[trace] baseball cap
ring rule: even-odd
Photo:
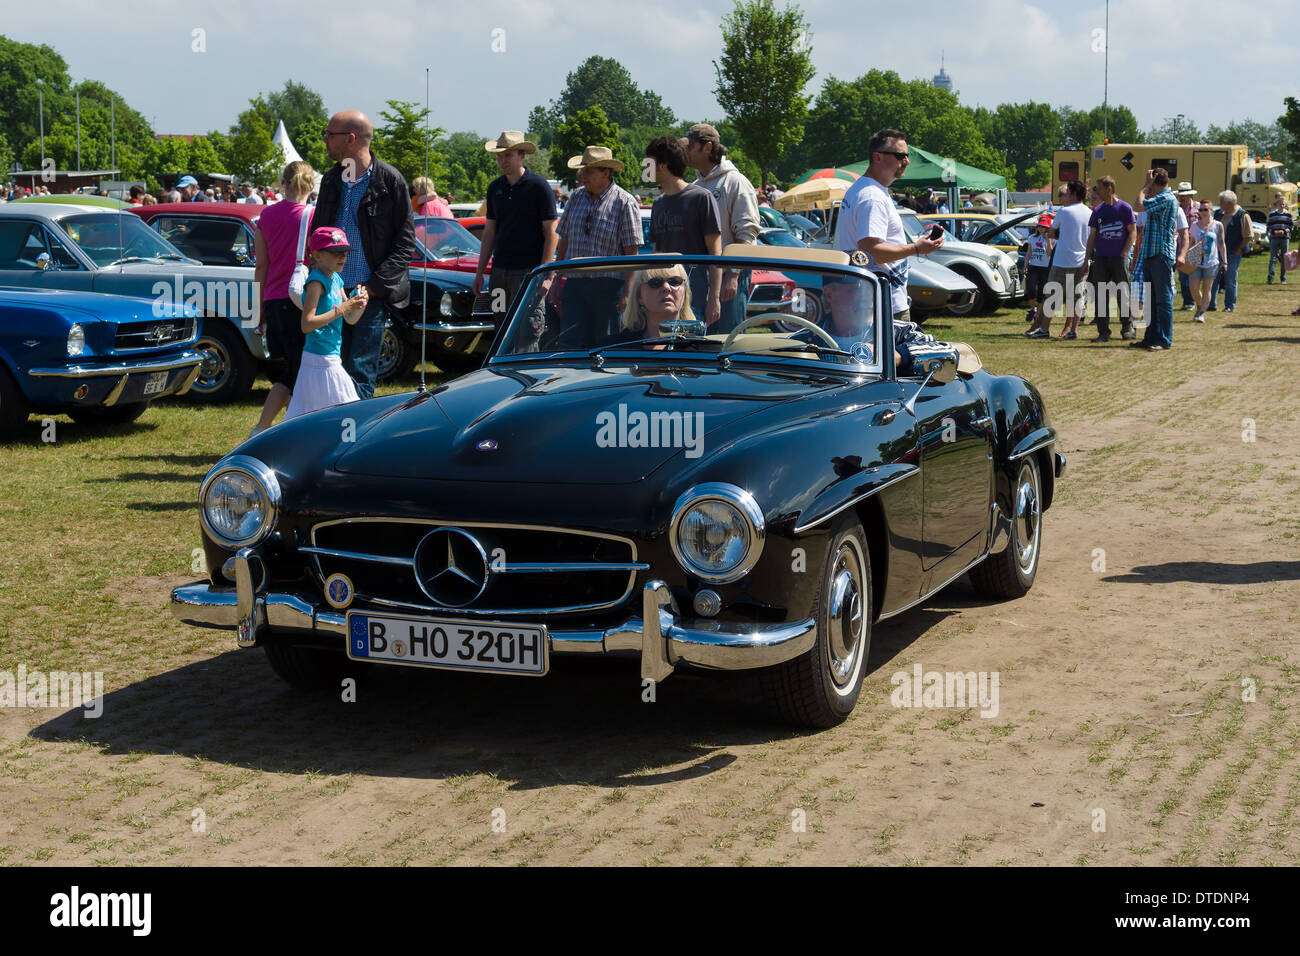
[[[1037,225],[1042,226],[1052,226],[1054,220],[1052,214],[1045,213],[1039,217],[1037,221]]]
[[[715,127],[706,123],[701,123],[693,125],[688,131],[686,139],[696,139],[702,141],[716,143],[721,143],[720,136]]]
[[[310,251],[345,251],[351,248],[346,235],[343,230],[337,227],[320,227],[313,230],[308,243]]]
[[[185,175],[177,182],[175,188],[179,189],[188,186],[198,186],[197,180],[193,176]]]

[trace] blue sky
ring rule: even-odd
[[[385,99],[425,100],[425,67],[429,67],[433,125],[494,135],[504,128],[525,128],[529,109],[558,95],[567,73],[593,52],[620,60],[641,87],[654,89],[682,119],[719,118],[712,61],[720,55],[719,22],[732,5],[721,0],[658,0],[653,4],[564,0],[446,2],[375,0],[373,7],[330,0],[290,3],[279,0],[136,0],[124,5],[94,0],[43,0],[39,16],[8,16],[2,32],[14,40],[52,45],[66,59],[74,79],[97,78],[120,92],[163,133],[196,133],[228,128],[250,97],[294,79],[320,92],[330,110],[358,107],[376,119]],[[893,69],[908,79],[937,73],[941,48],[962,103],[973,106],[1030,99],[1087,109],[1102,101],[1105,3],[934,0],[925,4],[807,0],[801,4],[811,25],[816,89],[827,74],[850,79],[872,68]],[[1249,118],[1269,123],[1281,113],[1283,96],[1300,96],[1300,73],[1277,66],[1300,62],[1295,0],[1259,0],[1232,6],[1206,0],[1113,0],[1110,13],[1110,100],[1132,108],[1145,129],[1178,112],[1204,127]]]

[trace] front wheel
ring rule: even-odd
[[[289,639],[273,637],[263,645],[266,656],[275,674],[287,683],[299,689],[315,691],[337,689],[341,687],[342,680],[349,677],[360,678],[369,670],[369,665],[351,660],[341,651],[294,643]]]
[[[980,596],[995,599],[1016,599],[1024,596],[1032,586],[1035,579],[1041,550],[1042,522],[1041,499],[1041,474],[1036,455],[1030,454],[1021,459],[1012,493],[1012,514],[1010,541],[1001,553],[990,555],[980,564],[968,572],[969,581]]]
[[[764,672],[765,693],[789,721],[814,728],[829,728],[842,722],[853,709],[859,697],[866,670],[871,640],[871,565],[865,534],[855,518],[845,515],[832,528],[822,579],[813,604],[813,616],[816,622],[816,643],[807,653]]]
[[[187,395],[201,403],[224,403],[243,397],[251,390],[256,372],[255,362],[242,337],[230,320],[219,316],[208,316],[203,319],[203,332],[193,347],[204,356],[199,374]]]
[[[963,273],[958,273],[975,285],[974,297],[966,305],[950,305],[946,307],[949,314],[961,316],[983,312],[989,299],[987,292],[981,284],[970,276]]]
[[[409,374],[418,360],[417,349],[407,342],[390,320],[385,326],[381,342],[379,361],[376,379],[377,383],[386,383],[403,378]]]
[[[0,364],[0,436],[17,434],[29,419],[30,409],[21,391],[5,367]]]

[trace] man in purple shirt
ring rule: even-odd
[[[1135,238],[1135,218],[1131,205],[1115,196],[1115,180],[1108,175],[1098,179],[1096,186],[1100,201],[1091,213],[1085,257],[1091,263],[1087,283],[1094,302],[1098,342],[1110,341],[1111,335],[1109,322],[1112,292],[1119,296],[1121,316],[1121,338],[1134,340],[1135,334],[1128,302],[1130,277],[1127,268],[1128,257]]]

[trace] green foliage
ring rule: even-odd
[[[1061,128],[1061,141],[1053,148],[1064,149],[1088,149],[1093,146],[1102,144],[1104,138],[1113,143],[1141,143],[1146,141],[1138,128],[1136,118],[1127,107],[1120,105],[1110,105],[1108,110],[1099,105],[1088,111],[1075,110],[1064,106],[1058,112]]]
[[[571,157],[581,154],[586,146],[607,146],[613,151],[614,157],[624,163],[625,171],[615,174],[615,182],[629,190],[640,188],[641,153],[634,152],[620,138],[618,125],[610,121],[599,105],[581,110],[574,116],[568,117],[559,123],[555,130],[554,143],[551,149],[551,178],[559,180],[572,189],[577,185],[577,171],[568,168],[567,162]]]
[[[259,96],[250,101],[250,107],[241,113],[236,124],[232,127],[225,157],[229,170],[242,180],[250,180],[258,184],[269,184],[277,181],[283,168],[281,151],[271,140],[272,129],[266,121],[267,108],[264,100]]]
[[[267,122],[273,135],[278,121],[283,121],[290,140],[303,160],[311,164],[315,170],[323,173],[332,164],[328,158],[324,141],[321,135],[329,120],[322,97],[307,86],[288,80],[282,90],[266,94]]]
[[[567,119],[590,107],[600,107],[610,122],[622,127],[645,125],[653,127],[668,127],[676,124],[675,116],[652,90],[640,90],[625,67],[615,59],[592,55],[566,77],[566,84],[559,96],[546,107],[536,106],[530,113],[528,127],[537,137],[538,146],[549,147],[554,144],[557,127]]]
[[[920,79],[904,81],[893,71],[873,70],[849,82],[828,76],[810,113],[803,145],[790,162],[781,167],[790,178],[809,167],[835,164],[842,165],[869,159],[867,148],[873,132],[883,128],[896,128],[904,133],[909,144],[997,174],[1009,172],[1004,154],[986,143],[973,112],[959,105],[955,94]]]
[[[1269,157],[1288,166],[1296,157],[1296,140],[1280,119],[1268,126],[1249,119],[1230,123],[1225,128],[1211,124],[1205,132],[1206,142],[1221,144],[1244,144],[1251,156]]]
[[[1290,135],[1292,143],[1300,145],[1300,102],[1297,98],[1287,96],[1284,101],[1285,113],[1277,119],[1277,125]]]
[[[791,146],[804,139],[804,122],[810,97],[802,92],[815,74],[811,58],[808,24],[799,6],[776,9],[772,0],[737,0],[733,9],[722,21],[723,53],[720,61],[714,61],[717,83],[714,94],[736,128],[740,148],[758,165],[764,185],[770,170],[776,167]]]
[[[493,155],[484,149],[485,136],[469,131],[455,132],[434,144],[443,159],[445,173],[442,179],[434,178],[436,188],[441,195],[452,193],[457,201],[467,202],[485,198],[488,186],[500,173]],[[528,165],[537,165],[534,158]]]
[[[1150,143],[1185,144],[1194,144],[1207,142],[1205,138],[1194,122],[1180,115],[1173,117],[1166,118],[1163,123],[1151,128],[1146,134],[1146,141]],[[1114,140],[1120,142],[1124,140]]]
[[[444,180],[446,175],[441,156],[435,147],[436,139],[445,132],[439,127],[426,127],[426,119],[430,111],[414,102],[398,100],[386,100],[388,108],[380,113],[384,126],[376,128],[372,144],[373,152],[400,172],[409,184],[424,173],[427,152],[428,174],[435,184]]]
[[[16,151],[24,152],[28,144],[39,138],[38,99],[38,78],[43,80],[46,132],[50,132],[51,116],[58,116],[73,88],[65,60],[50,46],[23,44],[0,35],[0,128],[5,131]],[[39,167],[39,142],[36,153]]]
[[[1044,180],[1035,178],[1038,164],[1046,162],[1050,173],[1050,157],[1053,150],[1061,147],[1061,131],[1059,115],[1049,104],[1032,102],[1025,103],[1004,103],[991,111],[981,107],[973,110],[973,119],[985,142],[1004,156],[1009,175],[1009,188],[1026,189],[1032,184],[1040,185]]]

